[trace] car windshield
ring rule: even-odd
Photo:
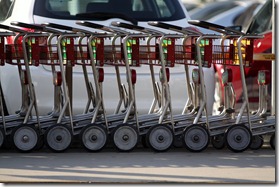
[[[13,0],[0,0],[0,21],[2,21],[6,19],[9,15],[11,11],[10,12],[11,8],[12,10]]]
[[[249,27],[250,28],[245,28],[248,30],[245,32],[252,34],[258,33],[257,34],[273,29],[272,28],[272,0],[268,0],[263,6],[257,13],[254,17]]]
[[[238,5],[237,2],[233,1],[216,1],[218,2],[214,2],[203,4],[201,6],[194,9],[193,9],[189,12],[191,19],[200,20],[207,20],[219,14],[235,7]]]
[[[59,19],[80,20],[105,20],[113,17],[124,18],[128,18],[133,19],[139,21],[161,21],[159,20],[170,21],[177,20],[185,18],[185,15],[178,1],[174,0],[42,0],[40,1],[36,1],[34,9],[34,15],[46,17]]]

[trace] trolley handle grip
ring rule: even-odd
[[[10,25],[13,25],[25,28],[32,29],[40,31],[44,31],[44,27],[41,25],[30,24],[21,22],[14,21],[10,23],[12,24]]]
[[[227,33],[224,29],[226,28],[223,26],[208,22],[204,21],[196,20],[188,20],[188,23],[193,25],[207,29],[208,29],[222,33],[227,34]]]
[[[46,24],[42,24],[45,25],[43,26],[42,26],[44,30],[48,30],[48,29],[44,27],[44,26],[47,26],[58,29],[70,31],[75,32],[81,32],[86,34],[90,34],[92,33],[86,30],[81,29],[67,26],[63,25],[61,25],[53,23],[45,23]],[[54,32],[53,31],[53,30],[49,30],[50,31]]]
[[[76,21],[76,24],[84,26],[89,27],[96,29],[102,29],[106,26],[103,25],[90,22],[86,21]]]
[[[148,28],[147,28],[140,26],[135,25],[122,22],[114,21],[110,23],[112,24],[111,25],[118,27],[126,28],[127,29],[134,30],[145,33],[156,35],[160,36],[164,34],[164,33],[157,30],[152,29]]]
[[[144,31],[145,29],[145,28],[140,26],[129,24],[122,22],[117,21],[113,21],[112,23],[111,21],[111,25],[118,27],[120,27],[128,29],[140,31]]]
[[[42,25],[50,27],[57,29],[69,31],[73,31],[75,29],[72,27],[67,26],[54,23],[45,23]]]
[[[243,35],[244,33],[240,31],[235,30],[228,27],[224,27],[224,26],[212,23],[206,21],[194,20],[188,20],[188,23],[193,25],[201,27],[215,31],[226,34],[228,34],[228,32],[233,32],[231,33]]]
[[[27,32],[21,29],[9,26],[1,24],[0,23],[0,28],[6,30],[13,31],[14,32],[25,33]]]
[[[76,21],[76,24],[92,28],[101,30],[113,33],[127,34],[128,33],[122,30],[106,26],[99,24],[94,23],[85,21]]]
[[[149,21],[148,24],[152,26],[158,27],[169,30],[175,30],[180,31],[180,32],[184,30],[183,27],[180,27],[178,26],[165,23],[156,21]]]
[[[149,25],[165,29],[170,30],[172,30],[180,33],[194,35],[198,35],[198,36],[202,34],[202,33],[196,30],[189,28],[186,27],[186,28],[174,25],[173,25],[166,23],[155,21],[149,21],[148,23]]]

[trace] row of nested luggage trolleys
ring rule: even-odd
[[[250,111],[245,80],[244,68],[253,65],[253,40],[262,36],[250,35],[221,26],[202,21],[190,20],[190,24],[200,27],[204,27],[218,32],[220,34],[204,34],[195,30],[176,26],[161,22],[148,22],[154,29],[137,26],[122,22],[112,22],[110,27],[86,21],[76,21],[77,27],[71,27],[59,24],[49,23],[38,25],[19,22],[11,22],[11,26],[0,25],[1,29],[6,31],[0,32],[0,61],[2,66],[11,65],[18,67],[22,93],[22,102],[19,112],[5,116],[3,104],[3,96],[1,95],[0,147],[6,144],[22,152],[29,152],[45,146],[55,152],[63,152],[71,146],[74,137],[78,137],[79,142],[86,150],[94,152],[102,150],[110,140],[119,151],[131,151],[140,143],[158,152],[166,151],[173,147],[185,146],[189,151],[200,152],[204,150],[211,144],[218,149],[226,147],[235,152],[242,152],[249,148],[258,149],[263,145],[263,135],[270,135],[270,146],[275,150],[275,115],[268,114],[267,95],[267,88],[270,83],[270,73],[266,71],[259,71],[258,77],[259,93],[259,108],[253,115]],[[224,86],[224,104],[223,111],[217,115],[208,115],[206,108],[206,94],[204,82],[203,68],[208,68],[213,64],[221,64],[226,67],[222,76],[222,82]],[[54,91],[54,105],[52,111],[47,115],[39,115],[35,91],[30,70],[31,66],[37,67],[41,65],[51,66]],[[170,69],[177,64],[181,64],[185,66],[186,86],[189,97],[181,114],[173,114],[172,110],[170,89],[168,82],[171,75]],[[136,104],[135,90],[137,79],[135,67],[149,66],[154,98],[148,114],[138,114]],[[71,75],[67,71],[78,66],[82,66],[88,99],[84,113],[74,115],[72,111],[70,92],[69,88]],[[102,93],[102,86],[104,78],[104,65],[114,66],[119,92],[119,101],[114,114],[106,114]],[[236,114],[234,92],[232,84],[232,74],[230,66],[239,66],[243,85],[244,103]],[[121,82],[119,67],[124,67],[126,71],[126,84]],[[159,82],[155,80],[154,66],[159,66]],[[13,43],[9,45],[5,40],[11,36],[15,37]],[[169,32],[162,32],[155,28],[169,30]],[[197,66],[190,73],[189,66]]]

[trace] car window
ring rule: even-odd
[[[216,1],[218,2],[213,2],[204,4],[194,9],[189,12],[191,19],[199,20],[203,20],[205,21],[219,14],[235,7],[238,5],[237,2],[231,1],[219,1],[221,2]]]
[[[8,18],[6,17],[9,17],[11,11],[13,6],[12,7],[13,3],[13,0],[0,0],[0,21],[2,21],[6,19]]]
[[[246,32],[252,34],[256,34],[262,33],[268,30],[271,30],[272,28],[272,0],[268,0],[263,6],[257,13],[254,17],[251,23]]]
[[[233,25],[235,25],[242,26],[247,25],[247,24],[253,16],[254,15],[254,11],[262,4],[258,2],[254,2],[256,3],[253,3],[241,13],[237,16],[235,18],[233,21]]]
[[[176,20],[185,18],[185,15],[181,6],[177,0],[58,0],[43,0],[35,2],[34,15],[44,16],[45,17],[61,19],[84,20],[99,20],[106,19],[109,15],[114,16],[114,14],[120,14],[125,16],[130,17],[139,21],[158,21],[162,20],[167,21]]]

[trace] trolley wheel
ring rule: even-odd
[[[116,128],[113,132],[112,138],[113,136],[113,141],[114,145],[119,151],[124,152],[132,151],[137,145],[138,141],[138,134],[135,128],[129,125],[123,125],[116,127]]]
[[[271,148],[275,150],[275,133],[273,133],[270,138],[270,141],[269,141]]]
[[[4,143],[5,135],[4,131],[1,127],[0,130],[0,149]]]
[[[260,135],[255,135],[257,136],[252,136],[251,145],[250,144],[250,149],[255,150],[260,149],[262,146],[264,142],[263,137]]]
[[[200,152],[204,150],[208,147],[210,140],[209,134],[205,127],[201,125],[194,124],[186,128],[184,132],[184,144],[187,150],[188,150],[192,152]]]
[[[224,148],[226,144],[225,143],[225,139],[224,134],[219,135],[213,136],[211,138],[211,142],[212,146],[216,149],[222,149]]]
[[[246,126],[238,124],[239,125],[234,125],[228,128],[225,134],[226,146],[227,144],[228,149],[234,152],[242,152],[249,148],[249,147],[251,143],[252,136],[250,131]]]
[[[44,136],[43,135],[39,135],[39,137],[37,145],[35,148],[35,150],[41,150],[45,145],[44,140]]]
[[[146,135],[147,134],[145,134],[141,136],[141,143],[144,148],[149,148],[150,147],[149,144],[148,139]]]
[[[80,134],[80,139],[84,148],[88,151],[92,152],[96,152],[100,151],[106,146],[107,140],[107,133],[104,127],[100,125],[90,124],[83,128]]]
[[[18,150],[21,152],[29,152],[35,149],[38,143],[39,135],[39,133],[35,126],[31,125],[20,125],[13,129],[12,134],[13,144],[17,150]]]
[[[13,148],[13,141],[11,135],[11,133],[8,134],[8,132],[4,138],[4,141],[2,145],[2,149],[4,149],[9,150]]]
[[[147,134],[148,142],[150,146],[154,151],[159,152],[163,152],[169,150],[173,144],[173,142],[174,136],[172,131],[171,128],[165,125],[155,125],[154,127],[150,128]]]
[[[65,125],[51,125],[46,131],[44,136],[46,145],[49,149],[55,152],[62,152],[68,149],[70,146],[72,142],[72,134],[68,127]]]
[[[176,148],[182,148],[183,146],[183,135],[176,135],[175,137],[174,135],[173,146]]]

